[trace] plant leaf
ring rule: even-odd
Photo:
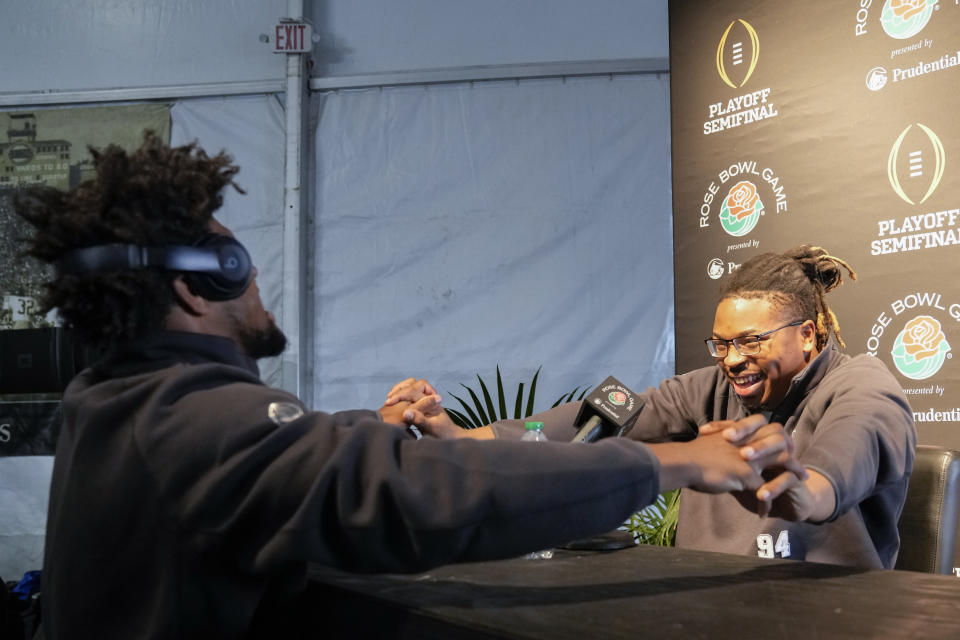
[[[455,394],[451,393],[450,395],[460,402],[461,405],[469,416],[472,423],[476,426],[483,426],[485,423],[480,420],[476,414],[464,400]]]
[[[522,408],[523,395],[524,383],[520,382],[518,388],[515,402],[514,419],[520,419],[523,417],[521,412]]]
[[[496,370],[498,397],[500,411],[500,415],[499,419],[507,419],[508,415],[506,409],[506,404],[504,390],[498,364]]]
[[[559,397],[553,404],[550,408],[554,408],[562,404],[571,402],[574,396],[581,387],[578,386],[568,394],[564,394]]]
[[[537,370],[531,382],[525,413],[524,417],[528,417],[534,414],[533,408],[537,381],[542,365]]]
[[[470,429],[475,428],[476,425],[472,424],[466,416],[456,410],[449,408],[444,408],[445,411],[458,426],[465,429]]]
[[[680,490],[674,490],[659,495],[655,501],[640,511],[631,515],[622,528],[632,532],[636,542],[661,546],[672,546],[675,542],[676,528],[679,509]]]
[[[497,416],[496,409],[494,405],[490,394],[486,385],[478,373],[477,378],[480,383],[481,389],[483,396],[487,413],[490,417],[490,422],[487,424],[497,421]]]
[[[468,386],[461,384],[468,391],[474,403],[474,406],[481,421],[482,419],[481,425],[491,424],[484,410],[483,405],[475,392]]]

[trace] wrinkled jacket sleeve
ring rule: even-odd
[[[805,444],[800,460],[804,465],[821,473],[833,484],[838,499],[832,520],[873,495],[888,495],[887,488],[904,484],[911,471],[916,442],[916,432],[911,410],[896,380],[881,363],[868,356],[857,356],[850,364],[824,379],[820,386],[826,398],[817,400],[823,410],[809,444]],[[902,508],[902,498],[899,504],[890,503],[890,513],[898,514]]]
[[[587,447],[558,443],[413,439],[402,429],[381,423],[373,411],[331,413],[307,412],[293,421],[277,425],[266,416],[271,401],[300,405],[297,399],[278,390],[244,383],[192,393],[180,400],[172,416],[185,416],[152,431],[148,445],[157,460],[179,458],[179,464],[152,469],[173,518],[191,532],[196,553],[228,555],[234,563],[256,574],[305,560],[361,571],[417,571],[442,563],[507,557],[615,528],[632,512],[651,501],[658,493],[658,463],[644,445],[623,439]]]
[[[719,368],[707,367],[664,380],[656,387],[648,387],[639,397],[645,404],[629,437],[646,442],[685,441],[694,439],[698,435],[699,426],[712,420],[718,411],[725,412],[728,400],[723,391],[725,386],[718,384]]]

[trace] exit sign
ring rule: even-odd
[[[312,26],[307,22],[282,21],[275,25],[274,34],[274,53],[308,53],[312,50],[313,36]]]

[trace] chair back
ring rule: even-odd
[[[895,569],[944,574],[953,574],[954,559],[960,501],[960,452],[935,446],[919,445],[917,449],[904,507],[898,526],[901,542]]]

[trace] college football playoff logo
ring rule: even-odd
[[[732,88],[743,87],[750,78],[756,67],[759,55],[759,40],[756,32],[752,26],[741,18],[731,22],[723,33],[718,45],[716,55],[716,66],[721,79]],[[730,73],[745,64],[745,72],[742,72],[742,80],[738,83],[731,79]],[[744,27],[746,37],[731,36],[731,32],[738,23]],[[745,40],[749,40],[749,52],[744,52]],[[728,39],[730,44],[728,57],[727,50]],[[740,73],[732,73],[736,77],[740,77]]]
[[[901,150],[913,125],[908,125],[897,138],[891,149],[888,159],[888,179],[893,189],[901,199],[912,205],[917,204],[913,199],[923,192],[919,203],[926,201],[939,185],[944,173],[945,157],[944,147],[937,135],[925,125],[917,123],[917,127],[925,134],[931,148],[924,149],[914,135],[907,147],[905,157],[901,158]],[[904,176],[911,183],[920,183],[920,188],[911,189],[913,197],[906,192]],[[924,192],[923,183],[927,185]],[[925,178],[930,179],[927,184]]]

